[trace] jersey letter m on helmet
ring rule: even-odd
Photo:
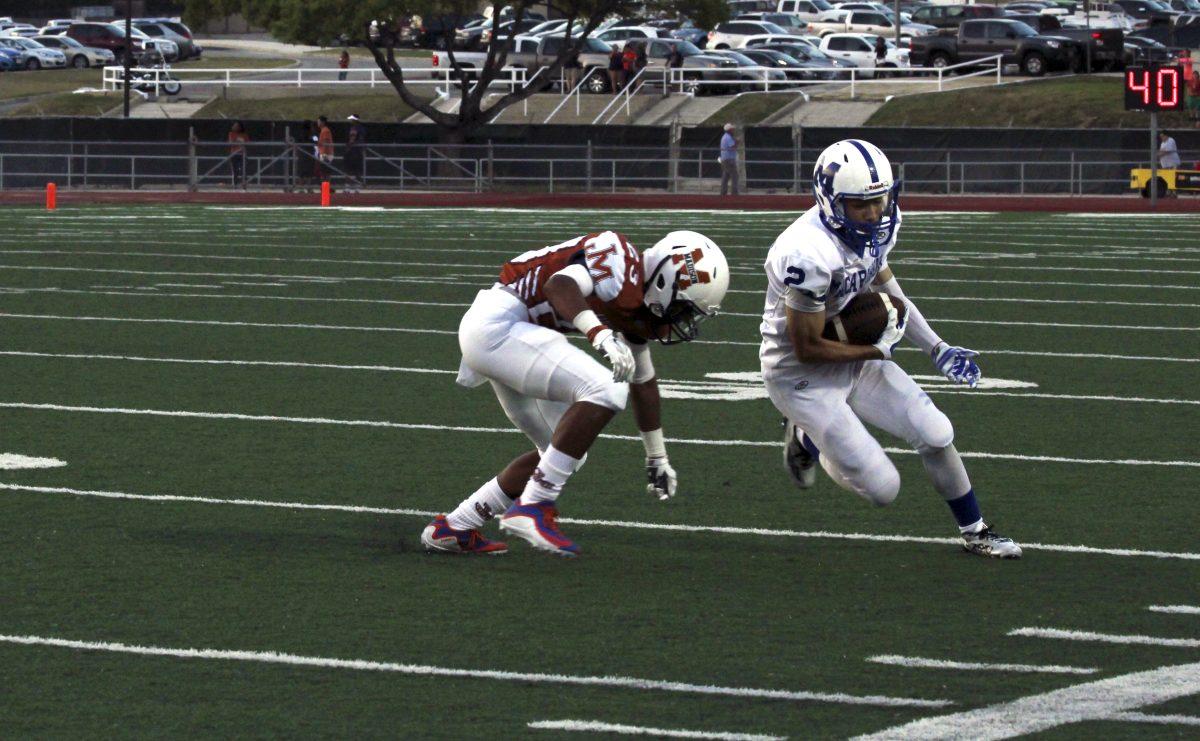
[[[705,271],[696,271],[695,262],[703,258],[702,249],[696,248],[689,253],[677,254],[672,255],[672,260],[675,265],[683,264],[683,269],[679,271],[676,283],[679,289],[685,289],[695,284],[707,284],[711,282],[711,275]]]

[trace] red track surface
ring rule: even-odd
[[[799,210],[812,206],[812,197],[784,195],[747,195],[732,197],[711,195],[649,193],[580,194],[455,193],[391,192],[344,194],[334,192],[333,206],[569,208]],[[1156,209],[1150,209],[1149,200],[1134,196],[964,196],[908,195],[901,200],[904,210],[1145,213],[1200,213],[1200,199],[1187,197],[1160,199]],[[223,191],[194,193],[174,191],[73,191],[58,189],[57,200],[60,207],[88,204],[203,204],[319,206],[319,194]],[[0,205],[45,205],[45,194],[39,190],[0,192]]]

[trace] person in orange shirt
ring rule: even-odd
[[[246,187],[246,177],[245,173],[246,161],[246,143],[250,141],[242,122],[234,122],[228,135],[229,155],[233,186],[238,188],[239,184],[244,191]]]
[[[326,117],[322,115],[318,118],[317,155],[317,160],[315,164],[314,173],[319,182],[327,177],[328,173],[326,167],[331,164],[334,158],[334,146],[333,135]]]

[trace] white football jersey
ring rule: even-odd
[[[855,294],[870,290],[870,284],[887,264],[887,256],[896,242],[900,224],[899,208],[896,214],[896,225],[889,240],[874,258],[868,251],[860,258],[821,222],[819,207],[813,206],[784,231],[775,241],[769,252],[764,266],[768,281],[761,332],[760,359],[765,379],[772,377],[776,370],[800,366],[787,333],[786,307],[805,312],[825,311],[827,319],[839,313]]]

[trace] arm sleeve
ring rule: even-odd
[[[585,298],[589,296],[594,292],[595,286],[591,276],[587,268],[581,264],[575,263],[569,265],[556,273],[556,275],[562,275],[570,278],[576,282]]]
[[[793,255],[780,263],[778,269],[784,285],[783,297],[787,306],[794,310],[809,313],[824,311],[832,277],[831,271],[825,266],[814,260]]]
[[[901,289],[895,277],[883,284],[871,287],[874,292],[887,293],[903,300],[907,309],[907,315],[905,333],[905,338],[929,354],[943,341],[931,327],[920,311],[911,300],[907,298]]]
[[[649,343],[645,341],[640,341],[623,334],[633,354],[635,363],[634,373],[630,382],[636,384],[646,383],[655,377],[655,370],[653,365]]]

